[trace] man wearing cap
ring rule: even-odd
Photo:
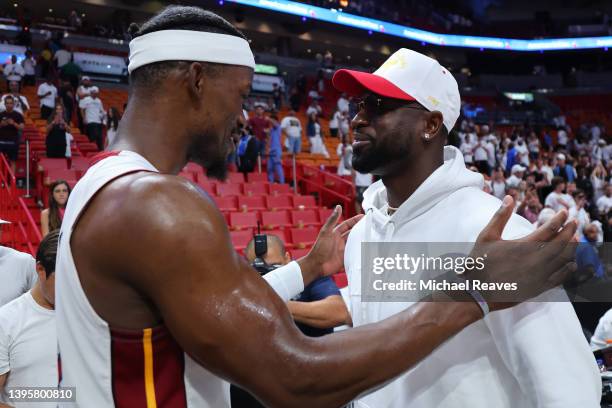
[[[573,166],[566,163],[566,156],[560,152],[556,157],[557,159],[557,164],[553,171],[554,175],[562,177],[565,181],[569,182],[573,182],[576,177],[576,172]]]
[[[103,141],[103,125],[106,114],[103,104],[99,96],[99,88],[93,85],[89,90],[90,94],[79,101],[79,106],[88,138],[91,142],[95,142],[97,145],[99,150],[103,150],[104,146]]]
[[[339,205],[324,225],[311,253],[261,277],[234,251],[225,220],[211,199],[193,184],[177,175],[190,159],[206,167],[208,177],[224,178],[231,137],[251,87],[256,60],[244,35],[220,16],[195,7],[170,6],[140,26],[130,25],[130,100],[111,149],[92,158],[92,165],[75,186],[63,218],[56,268],[56,317],[63,386],[77,387],[75,407],[169,407],[228,408],[229,380],[254,394],[264,405],[275,407],[336,407],[406,371],[459,330],[483,318],[483,310],[498,310],[512,306],[479,296],[467,302],[421,302],[394,317],[363,328],[311,339],[299,333],[284,303],[317,277],[337,272],[342,267],[345,238],[358,217],[336,225],[341,213]],[[571,272],[569,242],[576,228],[572,222],[562,226],[566,216],[562,213],[527,239],[531,242],[556,240],[562,245],[561,251],[530,245],[523,257],[508,265],[506,245],[496,244],[512,210],[506,201],[482,232],[479,242],[493,245],[485,273],[467,273],[467,280],[481,279],[489,283],[517,279],[527,299],[564,280]]]
[[[15,299],[31,289],[37,281],[36,263],[33,257],[26,253],[17,251],[11,248],[0,245],[0,283],[0,306],[1,306]],[[0,241],[2,237],[2,228],[11,222],[0,219]]]
[[[374,74],[345,70],[334,73],[333,84],[340,91],[361,98],[360,110],[351,123],[354,133],[353,166],[356,171],[374,173],[382,178],[364,192],[363,207],[366,215],[350,232],[345,253],[345,268],[348,276],[349,308],[355,327],[383,320],[411,306],[412,301],[379,302],[363,301],[362,297],[367,288],[361,284],[371,271],[361,264],[362,242],[446,242],[467,243],[475,241],[479,231],[500,204],[499,199],[482,191],[483,175],[466,169],[461,151],[452,146],[445,146],[446,140],[459,115],[460,97],[457,84],[450,72],[433,59],[408,49],[399,49]],[[552,299],[567,298],[559,287],[540,296],[540,302],[523,304],[515,308],[490,314],[443,344],[413,369],[381,389],[359,400],[357,406],[373,408],[488,407],[595,407],[599,405],[602,382],[574,311],[569,302],[545,302]],[[516,238],[528,234],[535,228],[519,215],[512,215],[501,237]]]
[[[508,187],[518,188],[520,183],[523,179],[524,171],[525,173],[526,168],[518,164],[516,164],[512,166],[511,171],[511,175],[506,181],[507,188]]]

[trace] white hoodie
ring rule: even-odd
[[[358,401],[357,407],[380,408],[508,408],[512,407],[569,408],[599,408],[601,393],[601,379],[593,357],[571,304],[567,302],[531,302],[509,309],[491,313],[484,319],[474,323],[444,343],[415,367],[384,387]],[[364,194],[363,207],[367,215],[352,229],[346,246],[345,263],[349,286],[349,307],[355,327],[382,320],[409,307],[411,302],[361,302],[361,242],[473,242],[501,204],[499,199],[482,191],[483,179],[481,175],[466,169],[461,152],[448,145],[444,152],[444,164],[428,177],[391,217],[387,215],[386,189],[380,180],[371,185]],[[504,239],[518,238],[531,232],[535,228],[521,216],[513,215],[502,234]],[[540,296],[545,300],[553,294],[549,292]]]

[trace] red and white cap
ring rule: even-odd
[[[340,69],[334,74],[333,81],[334,88],[353,96],[358,96],[367,91],[385,97],[418,102],[430,111],[440,111],[443,116],[443,122],[449,133],[459,116],[461,102],[457,82],[450,72],[439,64],[436,60],[412,50],[402,48],[397,51],[380,67],[373,74],[345,69]]]

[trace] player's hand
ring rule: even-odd
[[[344,251],[347,237],[352,228],[364,215],[358,215],[338,224],[338,221],[342,214],[342,207],[338,205],[320,230],[317,240],[308,255],[300,260],[301,265],[304,275],[312,276],[313,279],[324,276],[328,276],[340,271],[344,264]],[[309,269],[304,272],[304,268]]]
[[[517,290],[482,291],[481,293],[487,302],[491,311],[507,308],[534,297],[565,282],[577,268],[574,262],[575,246],[571,243],[576,230],[576,223],[572,221],[565,224],[568,216],[567,211],[561,211],[545,224],[527,236],[517,240],[507,241],[501,240],[502,231],[513,213],[514,201],[510,196],[506,196],[502,205],[486,227],[480,232],[471,256],[476,257],[486,255],[485,267],[482,271],[472,270],[466,273],[466,278],[470,280],[474,279],[491,283],[516,283]]]

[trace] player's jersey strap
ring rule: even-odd
[[[164,326],[161,327],[139,331],[130,331],[110,329],[111,339],[112,385],[114,403],[117,408],[187,408],[184,378],[184,353]]]

